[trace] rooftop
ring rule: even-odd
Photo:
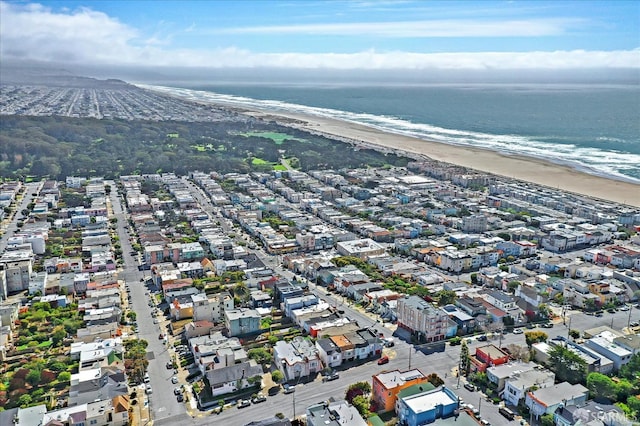
[[[539,389],[531,393],[538,402],[546,407],[556,405],[569,398],[573,399],[580,396],[589,390],[580,384],[571,385],[569,382],[561,382],[559,384],[545,388]]]
[[[446,405],[457,404],[457,398],[454,398],[446,392],[444,387],[442,387],[411,396],[403,399],[404,403],[415,413],[420,413],[432,410],[439,405]]]
[[[487,373],[492,375],[500,379],[511,377],[515,373],[529,371],[535,368],[536,364],[531,362],[526,363],[522,362],[510,362],[512,363],[503,364],[498,366],[494,366],[487,369]]]
[[[419,369],[413,369],[405,371],[395,370],[381,373],[375,376],[381,383],[386,389],[394,388],[398,386],[402,385],[408,381],[413,380],[419,378],[427,378]]]
[[[495,359],[502,358],[509,355],[508,354],[504,352],[497,347],[492,344],[491,344],[476,348],[476,351],[480,351],[487,355],[492,359]]]

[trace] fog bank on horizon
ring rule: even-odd
[[[126,67],[120,66],[110,67],[86,65],[72,65],[61,63],[21,62],[3,62],[0,66],[0,83],[7,84],[14,82],[26,83],[31,78],[35,84],[43,76],[78,76],[102,79],[118,79],[133,83],[192,86],[235,84],[258,85],[262,84],[277,85],[311,85],[315,86],[328,85],[418,85],[441,84],[607,84],[640,85],[640,69],[585,68],[556,70],[545,69],[507,70],[485,69],[487,70],[440,69],[374,70],[370,69],[340,70],[335,69],[229,68],[144,67]]]

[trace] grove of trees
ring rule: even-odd
[[[345,143],[268,122],[247,122],[229,121],[207,122],[99,120],[87,118],[4,116],[0,122],[0,177],[18,178],[32,176],[59,179],[72,175],[115,177],[124,174],[169,172],[184,174],[194,170],[226,172],[246,172],[265,169],[263,162],[254,162],[255,158],[276,163],[282,155],[297,159],[294,163],[302,169],[358,167],[363,166],[405,166],[409,159],[368,149],[356,149]],[[255,131],[278,132],[291,136],[278,144],[266,137],[252,135]]]

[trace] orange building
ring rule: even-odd
[[[427,378],[418,368],[406,371],[402,371],[396,370],[383,372],[373,376],[372,381],[372,398],[377,412],[385,412],[394,410],[397,396],[400,391],[410,386],[428,382]]]

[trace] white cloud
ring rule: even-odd
[[[0,27],[0,60],[25,59],[83,64],[113,66],[125,65],[203,67],[270,67],[293,68],[377,69],[520,69],[619,68],[640,68],[640,50],[597,51],[513,52],[447,53],[422,53],[370,50],[351,53],[259,53],[232,47],[203,50],[172,47],[173,38],[144,35],[137,30],[103,13],[84,8],[69,11],[55,12],[44,6],[33,4],[22,6],[0,2],[0,13],[2,20]],[[560,27],[550,25],[546,30],[541,25],[519,29],[523,33],[533,33],[558,31]],[[488,34],[494,30],[478,24],[471,32]],[[391,25],[380,30],[389,34],[399,34],[400,27]],[[356,32],[376,30],[373,24],[364,24]],[[406,33],[422,31],[418,26],[402,30]],[[345,26],[336,26],[334,31],[346,31]],[[517,30],[511,28],[504,33]]]
[[[397,38],[404,37],[416,38],[451,37],[528,37],[549,36],[563,34],[573,27],[585,21],[578,19],[557,19],[506,20],[427,20],[413,21],[315,24],[276,26],[237,27],[215,30],[210,33],[247,34],[286,34],[327,35],[389,37]]]

